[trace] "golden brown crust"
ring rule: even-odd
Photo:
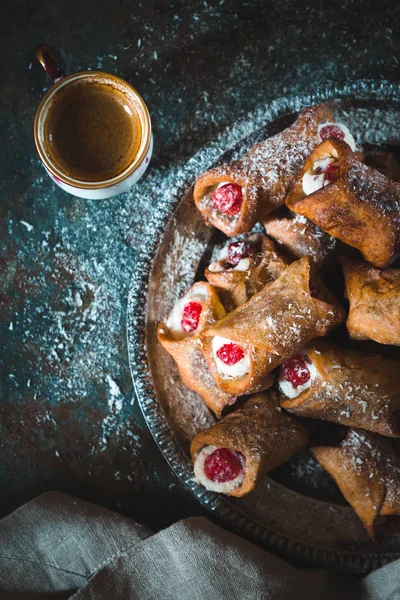
[[[264,235],[260,234],[259,235],[245,236],[242,240],[257,238],[253,243],[258,243],[260,247],[258,252],[253,256],[249,258],[249,268],[245,271],[239,271],[225,268],[225,261],[221,260],[212,264],[219,266],[223,270],[219,271],[211,270],[208,267],[205,272],[206,279],[215,287],[227,308],[232,309],[243,304],[262,289],[268,282],[274,280],[280,276],[289,263],[287,259],[277,253],[274,243]]]
[[[388,442],[378,435],[361,430],[350,429],[345,439],[336,447],[312,447],[312,452],[317,460],[336,482],[344,496],[361,520],[369,536],[375,540],[374,525],[376,518],[380,515],[400,515],[400,459]]]
[[[311,153],[286,199],[286,204],[291,210],[308,218],[326,232],[347,244],[359,249],[365,259],[379,267],[387,266],[399,248],[400,238],[400,185],[362,163],[346,143],[336,139],[328,139],[323,142]],[[339,178],[317,191],[307,196],[303,192],[302,180],[305,173],[311,170],[316,161],[327,157],[334,157],[339,161],[340,167]]]
[[[349,315],[346,324],[350,338],[360,340],[370,339],[382,344],[400,345],[400,269],[380,269],[362,261],[358,261],[347,259],[341,259],[345,278],[346,290],[350,305]]]
[[[253,396],[247,400],[243,407],[230,414],[214,426],[198,434],[193,440],[191,446],[191,452],[193,463],[203,447],[209,445],[228,448],[241,453],[245,458],[245,477],[241,486],[232,491],[230,495],[240,497],[252,491],[265,474],[279,465],[307,446],[308,438],[305,428],[299,424],[281,410],[274,392],[270,391],[266,393]]]
[[[218,228],[230,237],[250,231],[256,222],[283,204],[286,193],[293,184],[296,176],[307,156],[320,142],[318,131],[319,124],[333,120],[332,113],[326,104],[304,108],[295,123],[284,131],[254,146],[244,156],[232,163],[213,168],[207,171],[196,181],[193,194],[196,205],[206,222]],[[214,208],[211,200],[205,196],[210,187],[225,182],[236,183],[242,187],[243,201],[239,215],[233,216],[226,215]]]
[[[311,297],[309,285],[311,271],[309,257],[304,257],[286,268],[280,278],[268,284],[245,304],[239,307],[215,324],[202,332],[201,337],[203,351],[211,374],[220,389],[228,393],[240,395],[248,393],[268,374],[276,367],[299,351],[303,346],[314,338],[326,335],[331,328],[343,322],[345,318],[345,311],[338,305],[333,297],[323,286],[322,282],[317,282],[326,301]],[[223,378],[218,371],[212,352],[212,339],[216,335],[250,347],[250,370],[248,374],[237,378]],[[317,275],[313,273],[313,279],[317,279]]]
[[[317,369],[319,376],[312,382],[311,387],[294,398],[290,399],[280,392],[280,403],[283,408],[293,414],[365,429],[385,436],[394,437],[400,436],[398,416],[393,412],[400,409],[398,402],[400,398],[400,361],[375,354],[369,354],[355,350],[337,348],[325,340],[317,340],[307,346],[304,350]]]
[[[311,260],[312,264],[319,267],[326,263],[332,262],[337,255],[337,251],[338,241],[303,216],[291,212],[285,206],[269,215],[262,221],[267,234],[277,241],[287,253],[295,259],[298,259],[304,256],[309,256]]]
[[[206,405],[220,418],[223,409],[235,402],[237,397],[219,389],[210,375],[201,350],[199,335],[206,327],[226,315],[226,311],[220,301],[217,293],[210,284],[202,282],[193,285],[189,290],[195,290],[200,287],[207,290],[207,298],[200,317],[198,329],[194,335],[178,340],[174,339],[166,323],[162,322],[158,325],[157,337],[159,341],[165,349],[174,359],[177,364],[182,381],[190,389],[198,393],[203,399]]]

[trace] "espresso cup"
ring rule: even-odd
[[[150,161],[153,143],[150,116],[143,99],[131,85],[117,76],[98,71],[87,71],[66,75],[46,46],[40,44],[36,49],[36,56],[54,83],[38,106],[34,121],[34,138],[36,147],[46,171],[56,184],[70,194],[87,199],[104,199],[126,191],[142,177]]]

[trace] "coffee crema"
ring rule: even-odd
[[[44,134],[47,150],[53,162],[68,176],[79,181],[98,182],[109,180],[121,174],[133,161],[139,149],[142,134],[140,121],[134,105],[124,93],[109,84],[84,81],[69,85],[56,96],[49,110],[45,125]]]

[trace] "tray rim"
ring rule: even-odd
[[[327,568],[352,573],[365,574],[400,557],[400,552],[376,552],[361,554],[343,551],[326,550],[276,534],[265,526],[246,516],[236,509],[222,496],[206,490],[193,482],[191,463],[176,439],[158,403],[147,359],[146,340],[146,317],[147,293],[153,262],[165,230],[184,196],[190,189],[194,181],[207,167],[211,156],[219,158],[221,145],[226,151],[267,123],[286,114],[299,111],[302,107],[326,101],[353,99],[366,100],[400,101],[400,81],[363,79],[347,83],[341,86],[334,83],[328,83],[313,90],[283,97],[261,105],[243,117],[236,123],[226,128],[195,154],[177,171],[177,180],[173,189],[161,193],[150,220],[143,233],[134,264],[128,297],[126,327],[129,362],[135,393],[145,421],[159,449],[171,468],[184,485],[211,514],[213,518],[231,530],[279,556],[303,566]],[[249,123],[254,124],[251,133],[248,128]]]

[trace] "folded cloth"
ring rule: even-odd
[[[150,531],[127,518],[61,493],[51,492],[37,498],[0,521],[0,599],[57,599],[72,598],[76,600],[154,600],[216,600],[223,599],[258,600],[321,600],[396,600],[400,593],[400,559],[361,579],[342,574],[313,570],[299,570],[277,557],[202,518],[193,518],[179,522],[160,532],[152,535]]]
[[[26,594],[32,594],[32,598],[43,598],[42,594],[54,594],[54,598],[69,598],[71,594],[81,588],[96,571],[113,556],[117,555],[153,532],[127,518],[76,498],[57,492],[51,492],[42,495],[28,503],[0,521],[0,598],[26,598]],[[6,594],[12,592],[17,595],[13,596]],[[1,592],[8,592],[2,597]]]

